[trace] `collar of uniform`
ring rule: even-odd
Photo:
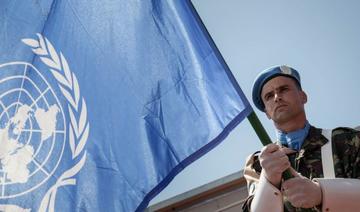
[[[322,134],[322,129],[316,128],[312,126],[310,126],[309,132],[301,148],[302,153],[303,152],[307,151],[307,152],[311,151],[311,152],[316,150],[318,149],[320,150],[322,146],[328,142],[328,141]]]
[[[286,146],[292,149],[299,151],[304,142],[304,141],[307,136],[309,132],[310,126],[310,125],[307,120],[304,128],[291,132],[285,133],[279,130],[276,131],[276,135],[278,140],[281,144]]]

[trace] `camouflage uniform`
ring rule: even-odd
[[[332,145],[334,162],[335,174],[337,178],[356,178],[360,179],[360,131],[348,128],[335,128],[332,133]],[[321,158],[321,147],[329,141],[321,134],[322,130],[311,126],[308,134],[301,149],[293,157],[289,157],[292,164],[292,167],[304,176],[310,179],[317,178],[323,178],[323,174]],[[250,211],[250,206],[257,183],[260,175],[261,169],[257,155],[255,153],[248,158],[244,172],[244,175],[247,181],[248,185],[249,196],[246,200],[243,206],[243,211]],[[306,211],[320,211],[317,207],[310,209],[306,209]],[[297,208],[291,211],[305,211],[305,209]],[[285,206],[285,211],[288,211]]]

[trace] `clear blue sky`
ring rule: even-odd
[[[339,126],[355,127],[360,125],[360,12],[360,1],[354,0],[343,1],[339,0],[311,0],[293,1],[285,0],[259,1],[231,0],[194,0],[192,1],[211,35],[244,92],[250,101],[251,88],[253,80],[260,71],[274,65],[287,64],[298,70],[301,74],[303,89],[308,93],[308,102],[306,106],[307,117],[310,123],[315,126],[325,128],[333,128]],[[189,166],[174,179],[167,188],[154,199],[151,204],[158,202],[238,171],[243,169],[246,156],[261,148],[261,144],[246,119],[221,144],[204,156]],[[272,122],[268,120],[264,114],[255,109],[269,135],[274,139],[274,130]]]

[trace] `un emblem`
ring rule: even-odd
[[[36,68],[30,64],[26,63],[17,62],[0,65],[0,75],[1,75],[0,88],[0,172],[2,176],[0,179],[0,186],[2,187],[1,198],[15,197],[26,193],[34,189],[48,179],[52,174],[58,165],[64,150],[65,142],[65,121],[63,111],[60,103],[52,88],[46,80]]]
[[[63,54],[56,51],[50,41],[38,33],[38,39],[22,39],[23,43],[30,47],[33,51],[48,68],[55,80],[60,91],[56,93],[54,88],[39,70],[30,63],[22,62],[11,62],[0,65],[0,195],[0,199],[7,199],[21,196],[33,191],[49,179],[54,173],[61,162],[65,148],[69,146],[74,165],[59,175],[55,184],[49,187],[39,206],[38,211],[54,211],[56,196],[59,187],[77,184],[75,176],[82,168],[86,160],[86,153],[85,146],[89,133],[89,123],[87,119],[87,111],[85,99],[81,95],[79,86],[76,76],[71,70]],[[30,211],[30,209],[11,204],[0,204],[0,211]],[[62,105],[59,100],[59,95],[67,101],[68,116],[65,116]]]

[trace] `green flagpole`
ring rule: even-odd
[[[263,145],[265,146],[272,143],[271,139],[265,130],[263,126],[257,116],[255,112],[251,112],[249,116],[247,117],[249,121],[256,133]]]

